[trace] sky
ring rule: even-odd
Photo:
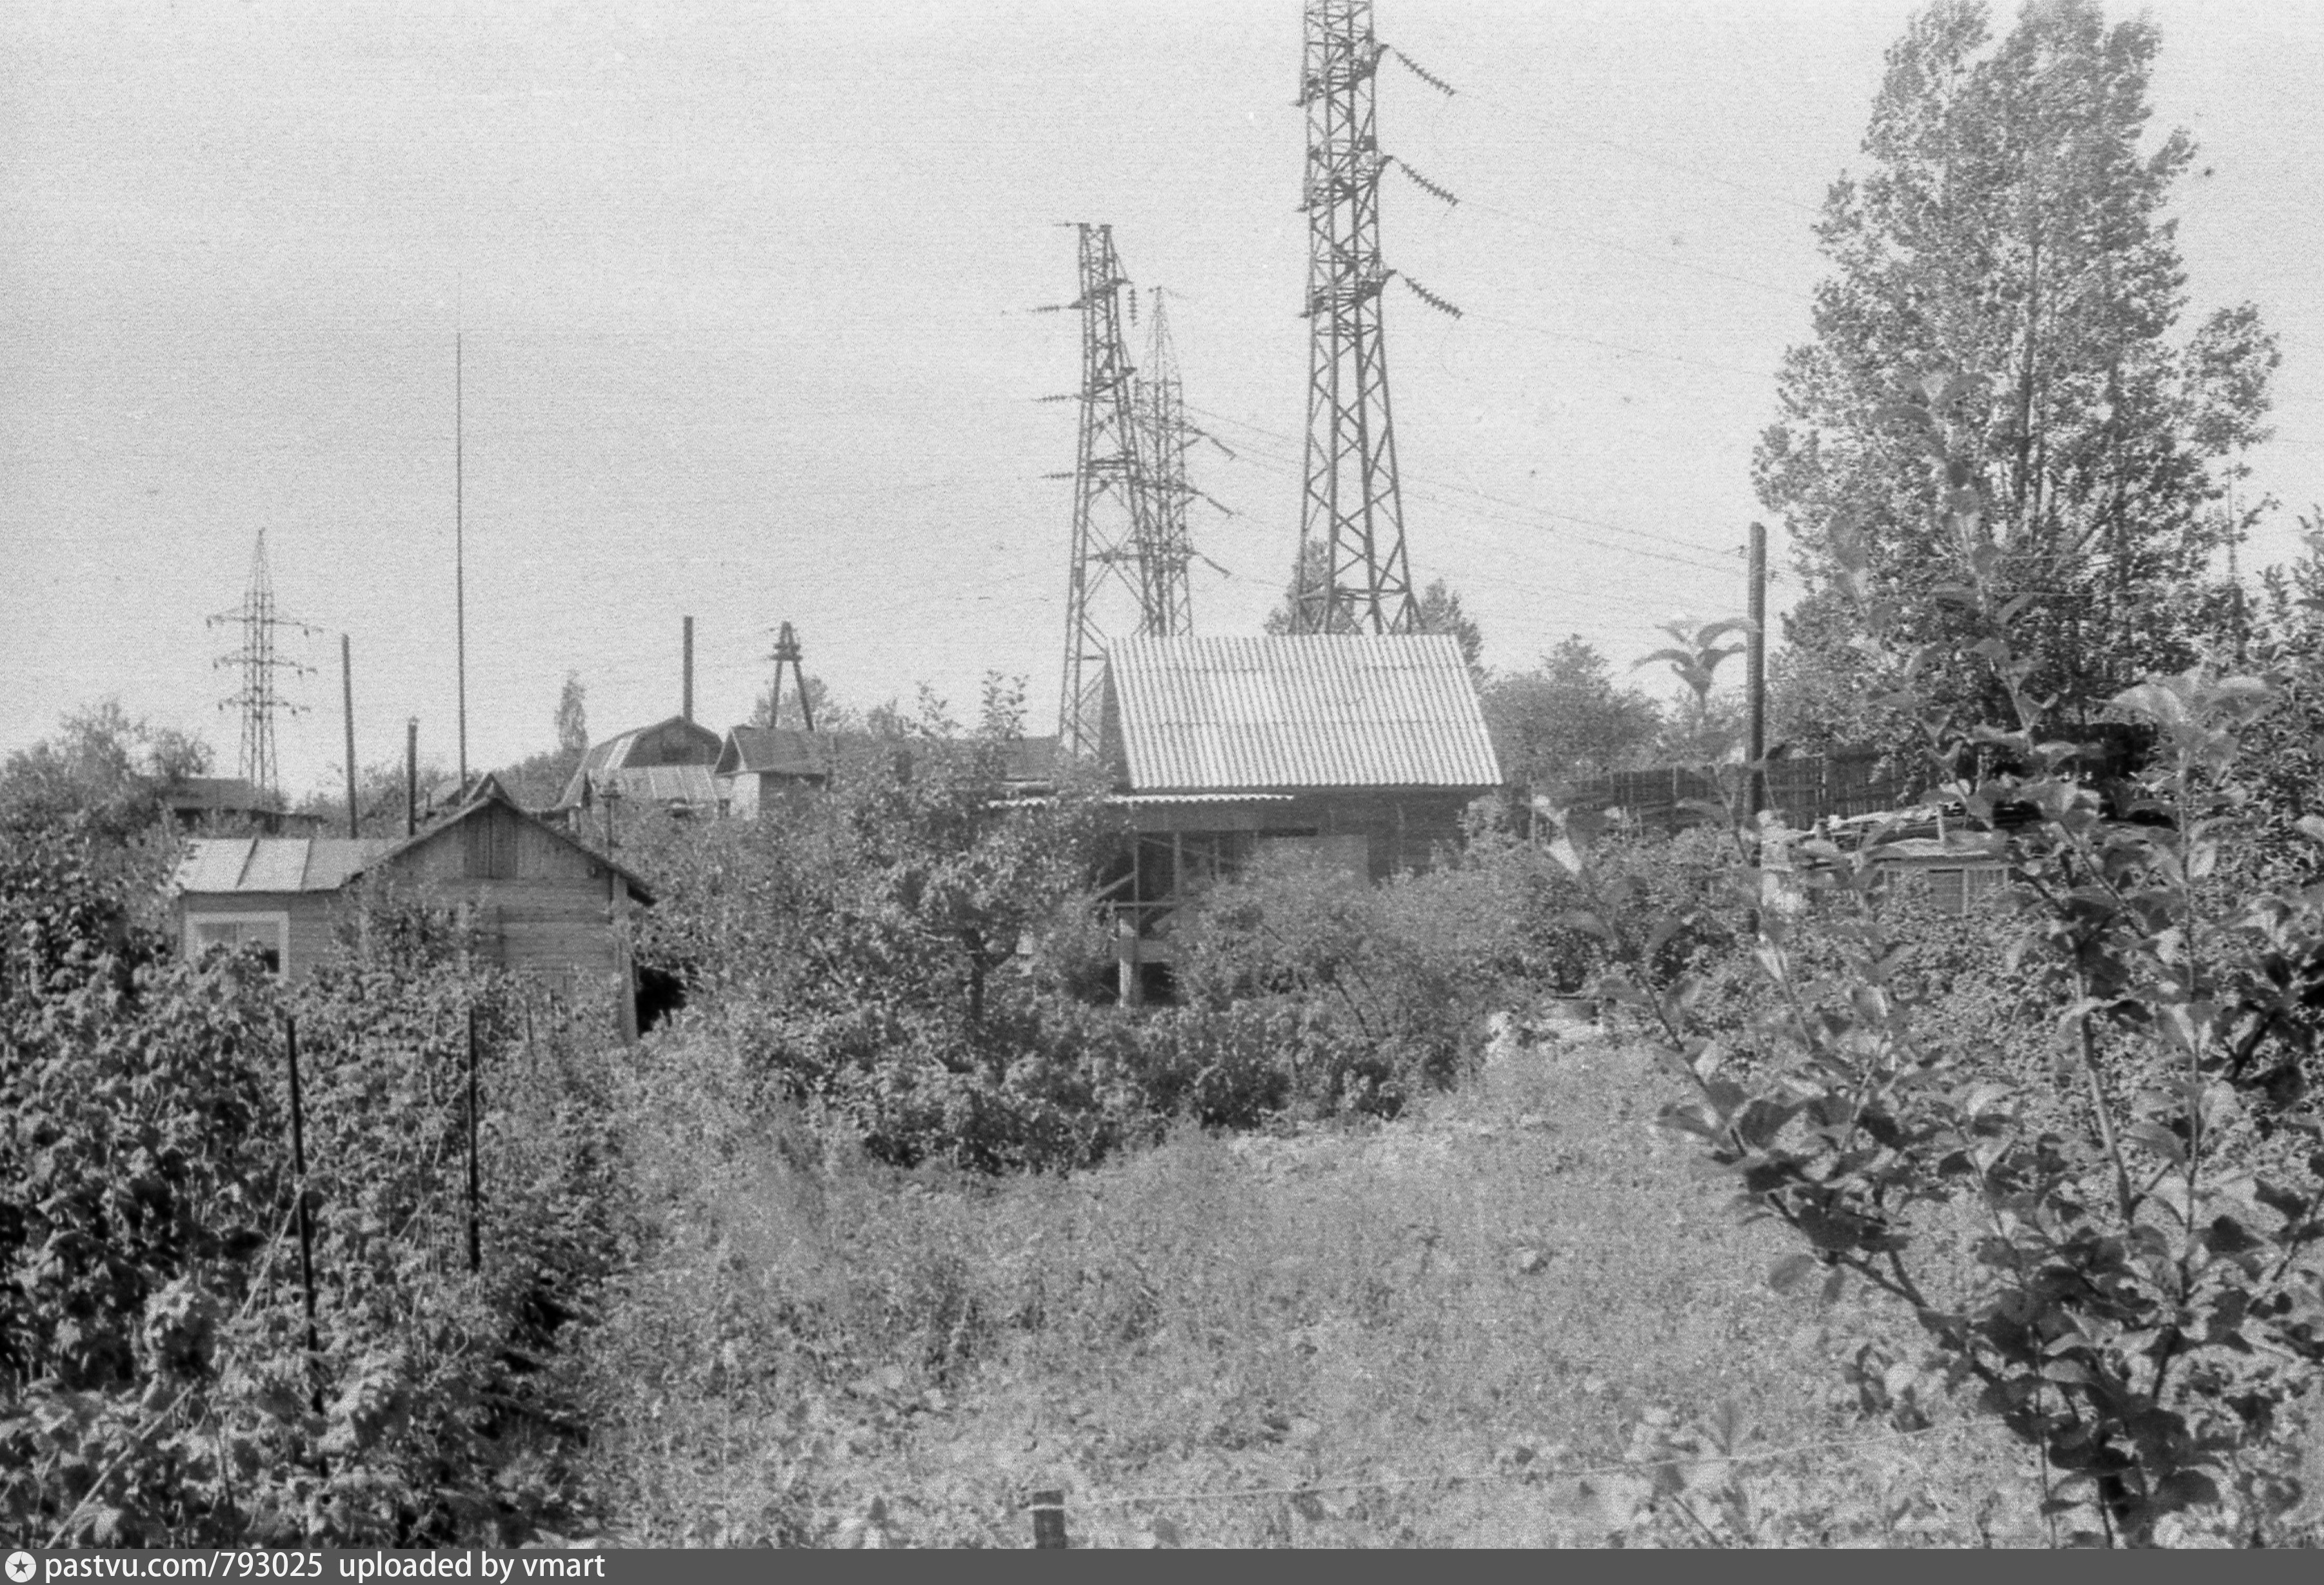
[[[468,763],[491,769],[549,747],[561,682],[577,673],[599,736],[678,709],[681,617],[696,619],[698,716],[719,729],[747,717],[784,620],[840,701],[862,708],[928,686],[970,717],[985,672],[1026,677],[1033,728],[1053,731],[1064,625],[1075,421],[1075,320],[1074,222],[1107,222],[1130,277],[1165,291],[1191,415],[1222,444],[1194,454],[1195,483],[1233,513],[1196,509],[1195,631],[1252,632],[1280,595],[1296,549],[1306,368],[1298,5],[1177,0],[1133,8],[1056,0],[318,5],[11,0],[0,24],[0,753],[27,746],[97,701],[205,736],[235,771],[233,626],[262,529],[285,629],[280,754],[288,792],[327,788],[343,763],[337,635],[350,637],[359,762],[392,761],[414,716],[427,758],[456,759],[455,526],[466,549]],[[1411,567],[1457,589],[1498,668],[1524,668],[1574,632],[1624,666],[1660,642],[1655,624],[1740,611],[1752,445],[1775,414],[1775,366],[1809,331],[1816,207],[1858,144],[1906,0],[1379,1],[1377,32],[1457,91],[1449,97],[1390,61],[1378,88],[1381,146],[1461,198],[1450,208],[1389,172],[1382,198],[1386,261],[1464,310],[1457,320],[1392,290],[1386,330]],[[2246,552],[2255,567],[2295,550],[2293,511],[2324,498],[2324,226],[2321,3],[2166,0],[2154,104],[2201,145],[2176,206],[2195,314],[2249,299],[2282,341],[2274,439],[2254,454],[2246,495],[2282,502]]]

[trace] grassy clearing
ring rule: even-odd
[[[1670,1082],[1636,1052],[1570,1037],[1505,1054],[1475,1083],[1387,1126],[1229,1139],[1184,1130],[1161,1146],[1077,1176],[985,1181],[822,1157],[803,1129],[746,1128],[721,1097],[718,1053],[669,1044],[651,1060],[695,1080],[643,1108],[636,1151],[654,1240],[590,1344],[592,1479],[636,1544],[1027,1544],[1026,1494],[1061,1486],[1076,1545],[2038,1543],[2034,1466],[1996,1426],[1960,1424],[1936,1394],[1929,1434],[1721,1468],[1683,1451],[1895,1438],[1843,1378],[1846,1360],[1914,1342],[1911,1320],[1877,1305],[1771,1292],[1763,1274],[1788,1249],[1772,1229],[1738,1224],[1728,1188],[1652,1122]],[[1141,1494],[1404,1481],[1384,1488],[1221,1500],[1123,1501]],[[1693,1469],[1684,1490],[1655,1489],[1655,1462],[1679,1455]]]

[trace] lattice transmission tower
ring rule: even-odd
[[[311,676],[313,668],[278,652],[276,630],[288,627],[311,636],[321,630],[277,611],[265,551],[265,531],[258,531],[248,585],[239,609],[208,617],[208,626],[237,622],[242,630],[242,648],[215,659],[216,667],[235,668],[239,674],[239,691],[220,703],[220,708],[239,710],[243,721],[236,773],[272,803],[281,800],[274,723],[276,713],[298,714],[305,708],[286,699],[275,685],[278,671]]]
[[[1453,90],[1374,38],[1371,0],[1307,0],[1300,104],[1307,111],[1307,148],[1303,205],[1310,222],[1310,267],[1305,314],[1312,328],[1306,457],[1296,600],[1296,631],[1409,632],[1420,624],[1406,552],[1383,331],[1381,294],[1395,272],[1383,263],[1379,240],[1379,180],[1393,164],[1434,198],[1453,204],[1453,196],[1379,150],[1375,129],[1375,84],[1379,62],[1389,53],[1441,92]],[[1406,285],[1432,307],[1458,317],[1458,309],[1405,276]]]
[[[1067,306],[1080,313],[1082,357],[1065,655],[1060,692],[1060,736],[1065,751],[1088,757],[1098,751],[1104,642],[1109,636],[1167,634],[1185,631],[1189,606],[1185,557],[1165,537],[1146,465],[1153,448],[1143,437],[1134,378],[1122,332],[1122,299],[1128,284],[1108,226],[1079,224],[1079,297]]]
[[[1148,292],[1148,344],[1144,368],[1133,378],[1139,437],[1146,454],[1139,478],[1149,497],[1152,553],[1141,561],[1148,611],[1163,613],[1167,619],[1152,630],[1164,633],[1191,631],[1192,624],[1188,571],[1194,556],[1189,523],[1191,503],[1201,493],[1192,484],[1186,456],[1197,441],[1210,438],[1186,419],[1181,377],[1170,331],[1164,291],[1157,287]]]

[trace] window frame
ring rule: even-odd
[[[241,943],[238,931],[244,926],[272,926],[274,931],[275,974],[287,978],[290,966],[289,948],[290,917],[288,911],[198,911],[189,908],[184,917],[184,942],[186,956],[189,962],[198,962],[207,945],[222,944],[203,942],[200,937],[201,926],[231,924],[237,926],[237,947]]]

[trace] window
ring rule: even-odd
[[[271,972],[282,973],[287,961],[288,916],[282,913],[189,915],[186,921],[188,956],[198,961],[213,946],[223,946],[232,950],[255,945]]]

